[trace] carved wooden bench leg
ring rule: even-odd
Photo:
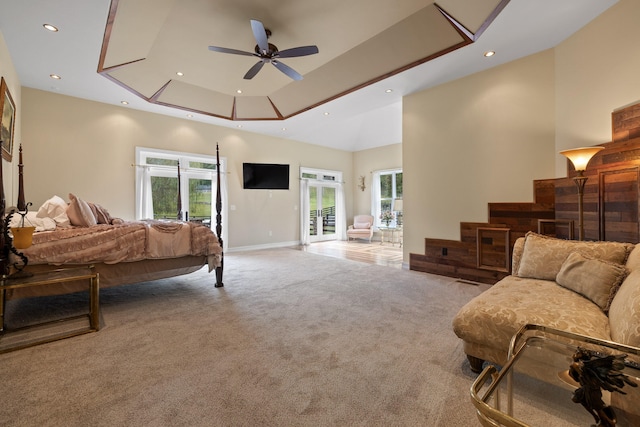
[[[483,368],[484,360],[473,356],[467,355],[467,358],[470,364],[470,365],[472,372],[477,373],[481,373]]]

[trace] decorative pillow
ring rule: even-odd
[[[563,264],[555,280],[559,285],[578,293],[587,298],[596,304],[606,313],[607,313],[614,297],[620,286],[627,274],[626,268],[622,265],[612,263],[598,259],[592,259],[584,256],[577,252],[573,252],[567,258]]]
[[[88,202],[88,204],[98,224],[112,224],[112,218],[107,210],[99,204]]]
[[[613,341],[636,347],[640,347],[640,271],[636,270],[631,272],[623,282],[611,304],[609,312],[610,333]]]
[[[640,244],[636,244],[632,251],[630,253],[628,257],[626,262],[626,266],[627,268],[630,272],[640,268]]]
[[[92,226],[97,224],[96,218],[93,214],[89,204],[83,200],[78,198],[74,194],[69,193],[70,202],[66,212],[72,225],[79,226]]]
[[[66,213],[68,207],[67,202],[60,197],[55,195],[47,200],[39,209],[36,216],[38,218],[50,218],[54,220],[59,226],[69,226],[69,219]]]
[[[532,232],[528,232],[525,237],[524,246],[518,269],[514,274],[518,276],[546,280],[555,280],[566,258],[573,252],[578,252],[587,257],[607,261],[618,264],[624,264],[633,245],[624,243],[597,241],[599,242],[566,240],[545,236]]]
[[[371,225],[370,222],[355,222],[353,228],[356,229],[369,229]]]

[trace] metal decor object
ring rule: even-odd
[[[613,408],[605,403],[602,398],[602,390],[626,394],[622,389],[625,384],[633,387],[637,387],[636,383],[622,373],[625,363],[626,354],[600,356],[597,352],[579,347],[572,357],[573,361],[569,368],[569,376],[580,385],[574,392],[572,399],[574,403],[579,403],[593,416],[598,427],[615,427],[617,419]]]

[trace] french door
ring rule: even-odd
[[[217,194],[216,177],[217,159],[212,156],[136,147],[137,170],[136,175],[136,219],[183,219],[196,220],[211,226],[214,221],[214,211]],[[224,174],[221,174],[221,194],[224,203],[226,182]],[[221,159],[221,168],[224,168],[224,159]],[[223,224],[223,232],[227,229]],[[226,215],[222,216],[224,222]]]
[[[311,242],[330,240],[336,240],[336,188],[322,185],[309,185],[309,192],[310,214],[310,228],[309,233]]]
[[[327,240],[346,239],[345,229],[344,195],[342,179],[342,172],[300,168],[301,186],[301,242],[305,244]]]

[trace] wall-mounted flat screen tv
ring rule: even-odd
[[[243,163],[243,189],[258,189],[285,190],[289,190],[289,164],[247,163]]]

